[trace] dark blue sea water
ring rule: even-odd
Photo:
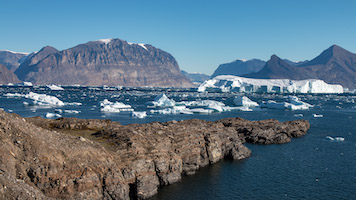
[[[174,200],[197,199],[356,199],[356,98],[355,94],[329,95],[296,95],[302,100],[316,106],[308,110],[296,110],[298,111],[262,109],[249,112],[235,110],[211,114],[175,115],[150,114],[146,103],[152,101],[157,94],[165,93],[170,98],[177,101],[188,100],[204,100],[208,99],[222,102],[229,106],[233,106],[233,97],[239,94],[225,93],[198,93],[191,90],[139,88],[125,88],[120,91],[109,91],[98,88],[69,87],[62,91],[52,91],[45,87],[1,87],[0,92],[0,107],[9,112],[13,112],[25,117],[42,116],[49,112],[54,113],[56,109],[82,111],[78,114],[61,113],[63,117],[93,118],[110,119],[124,124],[187,119],[194,118],[213,120],[229,117],[241,117],[251,120],[274,118],[282,121],[298,119],[306,119],[310,121],[311,127],[307,135],[301,138],[293,139],[291,143],[279,145],[258,145],[246,144],[252,151],[252,156],[242,161],[231,161],[227,160],[202,168],[195,175],[183,177],[182,181],[172,185],[160,188],[159,193],[151,199],[170,199]],[[9,98],[3,94],[12,93],[28,94],[30,91],[41,94],[45,94],[57,97],[64,102],[81,102],[82,106],[68,105],[57,107],[27,106],[22,103],[27,100],[23,97]],[[99,102],[104,99],[122,102],[130,105],[137,111],[148,111],[148,117],[142,119],[132,118],[129,112],[111,113],[100,112]],[[286,101],[288,95],[258,94],[246,94],[250,99],[260,103],[264,100]],[[331,141],[327,136],[344,138],[344,141]],[[315,118],[312,114],[323,114],[322,118]],[[304,114],[300,117],[295,115]]]

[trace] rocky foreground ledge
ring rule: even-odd
[[[180,180],[182,176],[194,174],[199,168],[217,162],[223,158],[240,160],[250,156],[251,151],[242,144],[246,142],[268,144],[289,142],[292,137],[299,137],[305,135],[310,126],[308,121],[302,120],[281,123],[276,120],[250,121],[239,118],[230,118],[212,122],[194,119],[184,121],[156,122],[148,124],[138,124],[124,125],[108,120],[88,120],[72,118],[62,118],[55,120],[44,119],[39,117],[33,118],[23,118],[15,114],[9,114],[0,110],[0,199],[145,199],[157,193],[159,186],[171,184]]]

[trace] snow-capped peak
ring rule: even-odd
[[[29,55],[29,53],[21,52],[17,52],[9,50],[0,50],[0,51],[4,51],[12,53],[17,54]]]
[[[106,39],[100,39],[96,41],[98,41],[106,44],[110,43],[113,39],[114,38],[110,38]]]
[[[126,42],[130,45],[139,45],[140,46],[147,51],[148,51],[148,50],[144,43],[138,43]]]

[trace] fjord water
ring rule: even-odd
[[[2,86],[0,90],[0,107],[9,112],[13,112],[25,117],[42,116],[49,112],[54,113],[56,109],[81,111],[79,114],[71,113],[62,113],[62,117],[110,119],[124,124],[137,123],[146,123],[158,121],[180,120],[194,118],[213,120],[229,117],[240,117],[251,120],[257,120],[273,118],[283,121],[298,119],[306,119],[310,121],[311,127],[307,135],[301,138],[293,139],[289,144],[269,145],[262,145],[246,144],[252,151],[252,156],[242,161],[236,161],[224,160],[201,169],[194,176],[186,176],[178,183],[160,188],[159,193],[150,199],[307,199],[355,199],[356,192],[356,107],[354,94],[331,95],[296,95],[302,100],[316,106],[308,110],[298,111],[263,109],[258,109],[251,112],[246,112],[235,110],[220,113],[184,115],[172,115],[150,114],[146,103],[152,101],[156,95],[163,93],[176,101],[206,99],[214,100],[222,102],[229,106],[233,106],[233,97],[239,94],[225,93],[198,93],[191,90],[140,88],[125,88],[121,90],[105,90],[101,88],[75,87],[67,87],[62,91],[52,91],[45,87],[10,87]],[[65,102],[79,102],[83,105],[67,105],[59,107],[27,106],[22,103],[27,100],[23,97],[9,98],[3,94],[13,93],[27,94],[29,91],[54,96]],[[148,117],[141,119],[133,118],[128,112],[112,113],[101,112],[99,102],[106,99],[113,102],[118,101],[130,105],[137,111],[148,111]],[[246,94],[249,98],[260,103],[264,100],[286,101],[288,95],[260,94]],[[332,141],[326,136],[346,138],[344,141]],[[324,117],[315,118],[312,114],[320,114]]]

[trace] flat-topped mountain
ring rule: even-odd
[[[214,77],[221,75],[233,75],[238,76],[251,73],[257,72],[261,70],[266,63],[267,62],[258,59],[246,60],[248,61],[241,60],[239,59],[232,62],[223,64],[222,64],[217,68],[211,77],[213,78]]]
[[[87,85],[111,85],[134,86],[150,86],[173,87],[191,87],[192,83],[187,78],[181,74],[178,64],[173,56],[166,52],[150,45],[129,43],[123,40],[117,39],[105,39],[81,44],[67,50],[59,51],[51,47],[45,47],[31,58],[23,63],[15,72],[18,76],[20,80],[27,81],[37,84],[53,84],[70,85],[74,84]]]
[[[310,79],[319,79],[323,80],[328,83],[335,84],[340,84],[344,87],[351,89],[356,89],[356,54],[350,52],[336,45],[333,45],[318,56],[312,60],[300,65],[294,66],[274,55],[271,58],[266,64],[260,72],[253,73],[242,76],[250,78],[277,79],[291,79],[295,80]]]
[[[15,74],[11,71],[4,65],[0,64],[0,84],[17,83],[21,82],[20,81]]]
[[[28,54],[26,53],[21,53],[5,50],[0,50],[0,64],[2,64],[6,66],[9,70],[14,71],[19,67],[22,62],[26,58]]]

